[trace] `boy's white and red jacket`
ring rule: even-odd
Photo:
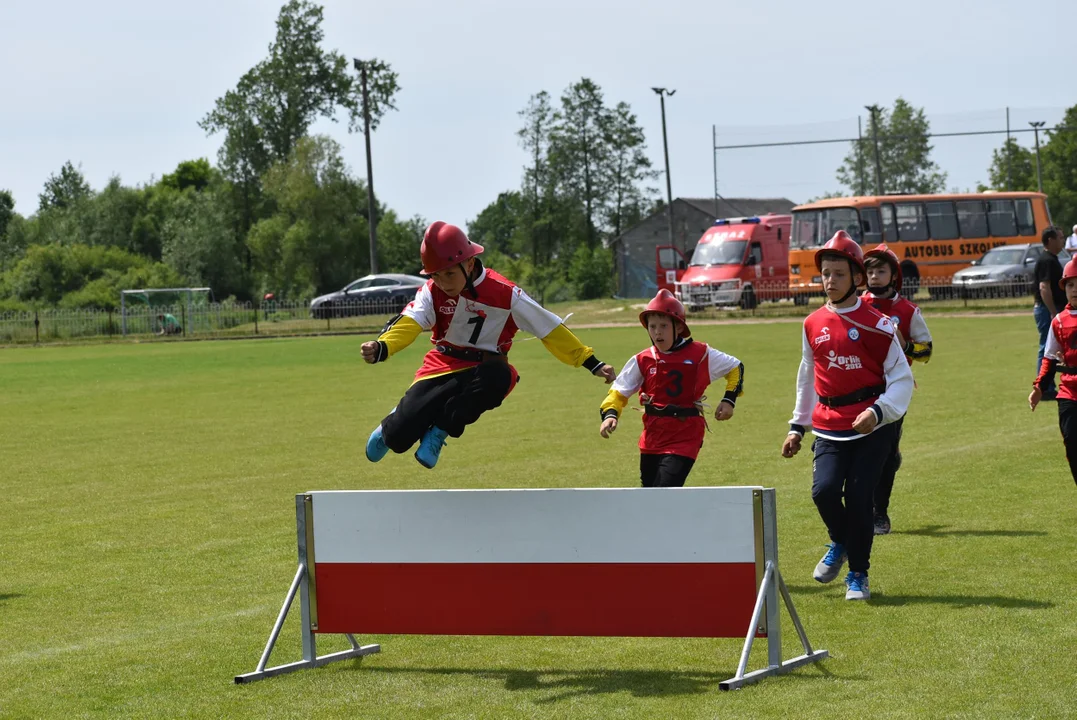
[[[583,366],[593,373],[605,366],[594,355],[593,349],[585,345],[564,325],[559,317],[542,307],[517,286],[496,272],[483,268],[479,276],[472,282],[475,298],[466,290],[455,298],[449,297],[430,280],[416,292],[415,299],[402,310],[400,315],[389,322],[378,339],[380,346],[377,361],[382,361],[411,344],[421,332],[431,330],[434,348],[427,353],[415,376],[416,381],[470,369],[492,356],[508,354],[517,330],[523,330],[539,337],[549,352],[564,363],[577,367]]]
[[[876,414],[877,428],[901,418],[907,412],[914,386],[909,364],[895,337],[893,326],[889,318],[859,299],[853,307],[838,310],[827,305],[808,316],[803,323],[801,364],[798,371],[796,404],[791,421],[791,433],[803,435],[809,425],[816,436],[841,441],[863,437],[852,427],[857,415],[869,408]]]
[[[1044,355],[1039,374],[1033,384],[1038,388],[1046,375],[1052,370],[1058,371],[1059,375],[1057,398],[1068,400],[1077,400],[1077,310],[1068,305],[1052,319],[1050,332],[1048,333],[1044,351]]]
[[[618,375],[600,408],[602,419],[620,416],[630,397],[638,392],[648,398],[639,448],[643,454],[675,454],[695,459],[703,442],[706,423],[699,406],[707,387],[720,376],[726,378],[726,389],[722,400],[735,406],[736,398],[743,393],[743,365],[738,359],[690,338],[680,339],[666,352],[657,350],[653,345],[630,359]],[[673,412],[664,416],[657,413]]]
[[[898,293],[888,298],[879,297],[869,291],[861,295],[862,299],[884,315],[888,316],[894,326],[903,350],[910,363],[916,361],[927,363],[930,359],[932,352],[932,338],[918,306]]]

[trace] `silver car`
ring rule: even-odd
[[[956,272],[951,280],[954,295],[965,297],[993,297],[1018,296],[1030,294],[1034,279],[1035,264],[1046,252],[1041,243],[1027,243],[1025,244],[1001,245],[988,251],[979,259],[973,261],[972,266]],[[1057,257],[1063,267],[1070,259],[1070,254],[1064,250]]]

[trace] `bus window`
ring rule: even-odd
[[[955,239],[959,237],[958,225],[953,203],[948,201],[926,202],[927,213],[931,238],[935,240],[944,240]]]
[[[1012,200],[1007,199],[987,200],[989,232],[994,237],[1012,237],[1017,235],[1015,212]]]
[[[880,214],[878,208],[865,208],[861,210],[861,219],[864,230],[864,243],[874,245],[882,242],[882,236]]]
[[[795,212],[793,222],[790,243],[790,247],[803,249],[814,247],[818,244],[817,239],[818,211]]]
[[[1018,234],[1025,236],[1034,236],[1036,233],[1035,228],[1035,224],[1031,202],[1026,199],[1018,199],[1016,202],[1016,223]]]
[[[893,205],[885,204],[881,206],[883,241],[887,243],[892,243],[897,240],[897,236]]]
[[[984,202],[977,200],[957,201],[956,206],[960,230],[962,238],[983,238],[988,236],[987,218],[984,209]]]
[[[923,205],[919,203],[897,203],[896,208],[898,231],[898,239],[905,241],[923,241],[929,239],[927,223]]]

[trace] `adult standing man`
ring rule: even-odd
[[[1077,224],[1075,224],[1072,229],[1072,233],[1066,240],[1065,249],[1072,252],[1077,251]]]
[[[1063,238],[1058,228],[1048,227],[1042,233],[1041,240],[1046,251],[1036,264],[1034,274],[1034,316],[1039,334],[1039,349],[1037,361],[1037,373],[1042,363],[1047,337],[1050,331],[1051,321],[1066,304],[1065,294],[1060,285],[1062,274],[1062,267],[1057,257],[1063,248]],[[1056,388],[1053,370],[1043,378],[1040,386],[1043,392],[1042,400],[1054,400],[1056,396]]]

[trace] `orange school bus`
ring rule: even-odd
[[[826,199],[794,207],[789,256],[790,290],[797,304],[807,303],[809,296],[822,294],[821,278],[814,264],[814,252],[839,230],[845,230],[867,250],[884,241],[900,258],[904,281],[903,294],[912,297],[922,284],[935,297],[945,297],[951,292],[950,278],[956,271],[968,266],[992,247],[1009,244],[1039,242],[1041,233],[1051,222],[1045,194],[1031,192],[988,192],[971,194],[893,195]]]

